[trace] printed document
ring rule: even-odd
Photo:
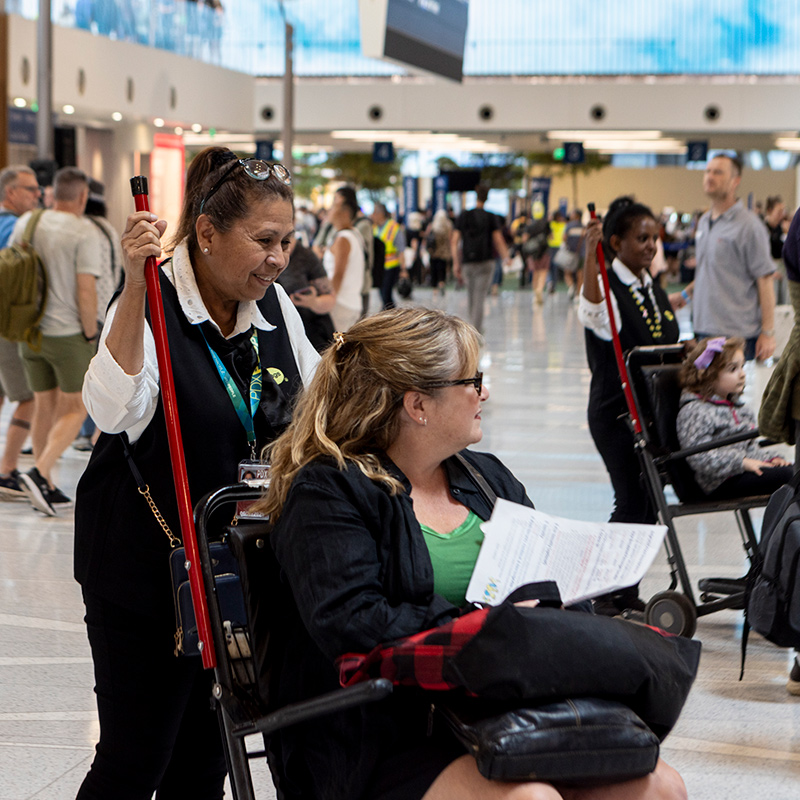
[[[467,601],[493,605],[499,604],[515,589],[528,583],[547,580],[556,581],[565,606],[639,583],[657,554],[667,530],[666,526],[622,523],[593,523],[560,518],[502,499],[498,499],[490,520],[481,526],[485,536],[466,595]]]

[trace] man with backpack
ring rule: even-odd
[[[501,230],[501,223],[498,217],[485,210],[484,206],[488,196],[488,187],[480,183],[476,188],[476,208],[461,213],[458,219],[451,240],[454,275],[459,282],[462,278],[466,284],[468,296],[468,320],[478,331],[482,333],[485,298],[488,292],[495,266],[493,253],[496,251],[506,262],[509,258],[509,251]]]
[[[92,223],[83,217],[89,193],[88,177],[81,170],[66,166],[56,173],[54,181],[54,205],[52,210],[44,210],[33,235],[32,245],[46,267],[48,278],[47,304],[40,324],[41,348],[37,350],[24,342],[19,345],[28,381],[35,395],[32,431],[35,467],[19,476],[20,482],[33,506],[49,516],[56,516],[56,505],[72,502],[52,483],[51,472],[61,454],[75,440],[86,414],[81,395],[83,378],[94,353],[98,327],[96,279],[103,273],[100,242]],[[30,214],[24,214],[16,223],[12,237],[13,242],[22,242]]]
[[[4,450],[0,464],[0,493],[7,496],[24,498],[25,494],[19,484],[17,468],[19,455],[30,430],[34,406],[33,393],[29,386],[18,351],[18,344],[0,337],[0,406],[4,399],[17,404],[8,425]],[[22,165],[11,165],[0,172],[0,248],[7,247],[18,217],[37,208],[42,193],[32,168]]]

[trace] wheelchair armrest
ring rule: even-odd
[[[387,678],[377,678],[345,688],[336,690],[305,701],[291,704],[270,713],[260,719],[234,726],[233,732],[237,737],[258,733],[268,734],[283,728],[313,719],[321,716],[385,698],[392,693],[393,685]]]
[[[751,431],[744,431],[740,433],[707,442],[702,444],[672,452],[655,459],[657,463],[664,463],[675,460],[682,459],[697,454],[744,441],[755,439],[761,434],[756,430]]]

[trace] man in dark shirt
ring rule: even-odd
[[[326,272],[320,260],[313,251],[295,240],[288,265],[277,279],[294,303],[303,322],[308,339],[319,353],[332,341],[334,329],[329,312],[335,303],[335,296],[332,291]]]
[[[478,185],[476,189],[476,208],[461,213],[458,219],[451,241],[454,275],[458,280],[465,279],[468,295],[468,320],[478,331],[482,333],[484,303],[490,284],[495,265],[493,254],[495,250],[504,260],[508,261],[508,248],[502,234],[500,222],[496,216],[485,210],[484,205],[488,197],[488,186]]]

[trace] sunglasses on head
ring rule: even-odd
[[[277,180],[285,185],[292,185],[292,176],[286,167],[279,163],[271,164],[263,160],[250,158],[248,159],[238,159],[228,168],[202,200],[200,205],[199,214],[203,213],[204,207],[210,199],[232,175],[237,166],[241,165],[247,176],[255,180],[264,181],[274,176]]]

